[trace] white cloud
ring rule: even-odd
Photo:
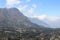
[[[47,16],[48,15],[42,15],[38,16],[33,16],[33,18],[38,18],[40,20],[45,20]]]
[[[56,21],[60,19],[59,17],[53,17],[49,16],[51,17],[47,17],[47,20],[52,21]]]
[[[37,7],[36,4],[32,4],[32,7],[35,8]]]
[[[57,16],[53,17],[55,16],[49,16],[45,14],[43,15],[37,16],[33,16],[30,18],[36,18],[40,20],[40,21],[43,20],[41,21],[48,23],[46,24],[51,25],[48,27],[55,28],[60,28],[60,17],[55,17]]]
[[[32,7],[28,10],[28,14],[29,13],[33,15],[34,12],[37,7],[36,4],[32,4]]]
[[[32,4],[30,7],[29,5],[25,5],[23,6],[21,5],[19,7],[17,7],[21,11],[24,12],[24,11],[28,13],[28,15],[30,15],[30,18],[32,15],[34,15],[33,13],[35,12],[35,9],[37,7],[36,4]],[[31,8],[29,9],[29,8]],[[27,15],[27,14],[26,15]],[[28,16],[29,17],[29,16]]]
[[[28,8],[28,5],[21,6],[21,5],[18,7],[17,8],[21,11],[27,10],[25,9]]]
[[[15,5],[20,4],[22,2],[19,0],[6,0],[6,5],[7,7],[11,7]]]
[[[33,18],[38,18],[40,20],[51,21],[56,21],[60,19],[60,17],[49,16],[44,14],[44,15],[37,16],[33,16]]]
[[[32,0],[26,0],[26,2],[30,2]]]
[[[34,10],[32,7],[29,11],[28,9],[28,13],[29,13],[33,14]]]

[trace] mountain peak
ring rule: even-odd
[[[22,29],[27,28],[36,28],[36,29],[40,27],[40,26],[37,25],[31,22],[30,21],[27,17],[22,14],[17,8],[8,8],[10,9],[4,8],[0,8],[0,27],[4,27],[9,28],[9,27],[20,28],[24,28]]]

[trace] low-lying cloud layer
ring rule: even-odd
[[[32,16],[41,20],[43,20],[54,21],[56,21],[60,19],[60,17],[57,17],[45,15],[42,15],[38,16]]]
[[[57,17],[45,15],[42,15],[38,16],[33,16],[33,18],[38,18],[38,19],[43,21],[47,23],[48,23],[48,26],[49,24],[51,28],[59,28],[60,26],[60,17]]]

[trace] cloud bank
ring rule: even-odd
[[[21,3],[21,1],[19,0],[6,0],[6,6],[9,7],[7,8],[12,7]]]
[[[45,15],[36,16],[32,16],[32,18],[36,18],[45,22],[49,24],[47,25],[50,25],[51,28],[60,28],[60,17],[49,16],[44,14]]]
[[[44,14],[45,15],[36,16],[32,16],[41,20],[45,20],[52,21],[56,21],[60,19],[60,17],[49,16]]]

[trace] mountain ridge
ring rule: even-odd
[[[60,28],[59,29],[47,28],[47,27],[45,27],[42,25],[42,26],[33,23],[28,19],[28,17],[24,16],[18,9],[15,8],[10,8],[10,9],[2,8],[2,9],[0,8],[0,31],[2,30],[2,31],[4,31],[3,33],[8,32],[9,33],[8,31],[11,31],[13,33],[14,32],[14,34],[16,34],[16,32],[15,31],[18,31],[19,33],[18,34],[20,36],[20,38],[22,40],[24,39],[24,40],[53,40],[54,39],[54,40],[56,40],[56,38],[60,40],[59,37],[60,36]],[[10,33],[9,35],[11,35]],[[15,36],[16,37],[16,35]],[[1,33],[1,32],[0,32]],[[20,34],[20,35],[19,34]],[[54,38],[53,37],[54,37]],[[53,39],[52,38],[53,38]]]
[[[31,22],[36,24],[42,26],[49,28],[49,24],[48,24],[43,21],[36,18],[29,18],[29,19]]]
[[[29,29],[29,28],[37,29],[38,30],[39,28],[43,28],[44,29],[42,26],[41,27],[39,25],[35,24],[34,23],[30,22],[30,20],[25,16],[17,9],[16,8],[9,8],[9,9],[6,9],[6,8],[0,8],[0,15],[1,17],[0,17],[0,26],[2,25],[2,26],[6,26],[6,27],[15,27],[15,30],[17,28],[19,29],[20,28],[24,29],[24,28],[28,28]],[[2,15],[2,16],[1,15]]]

